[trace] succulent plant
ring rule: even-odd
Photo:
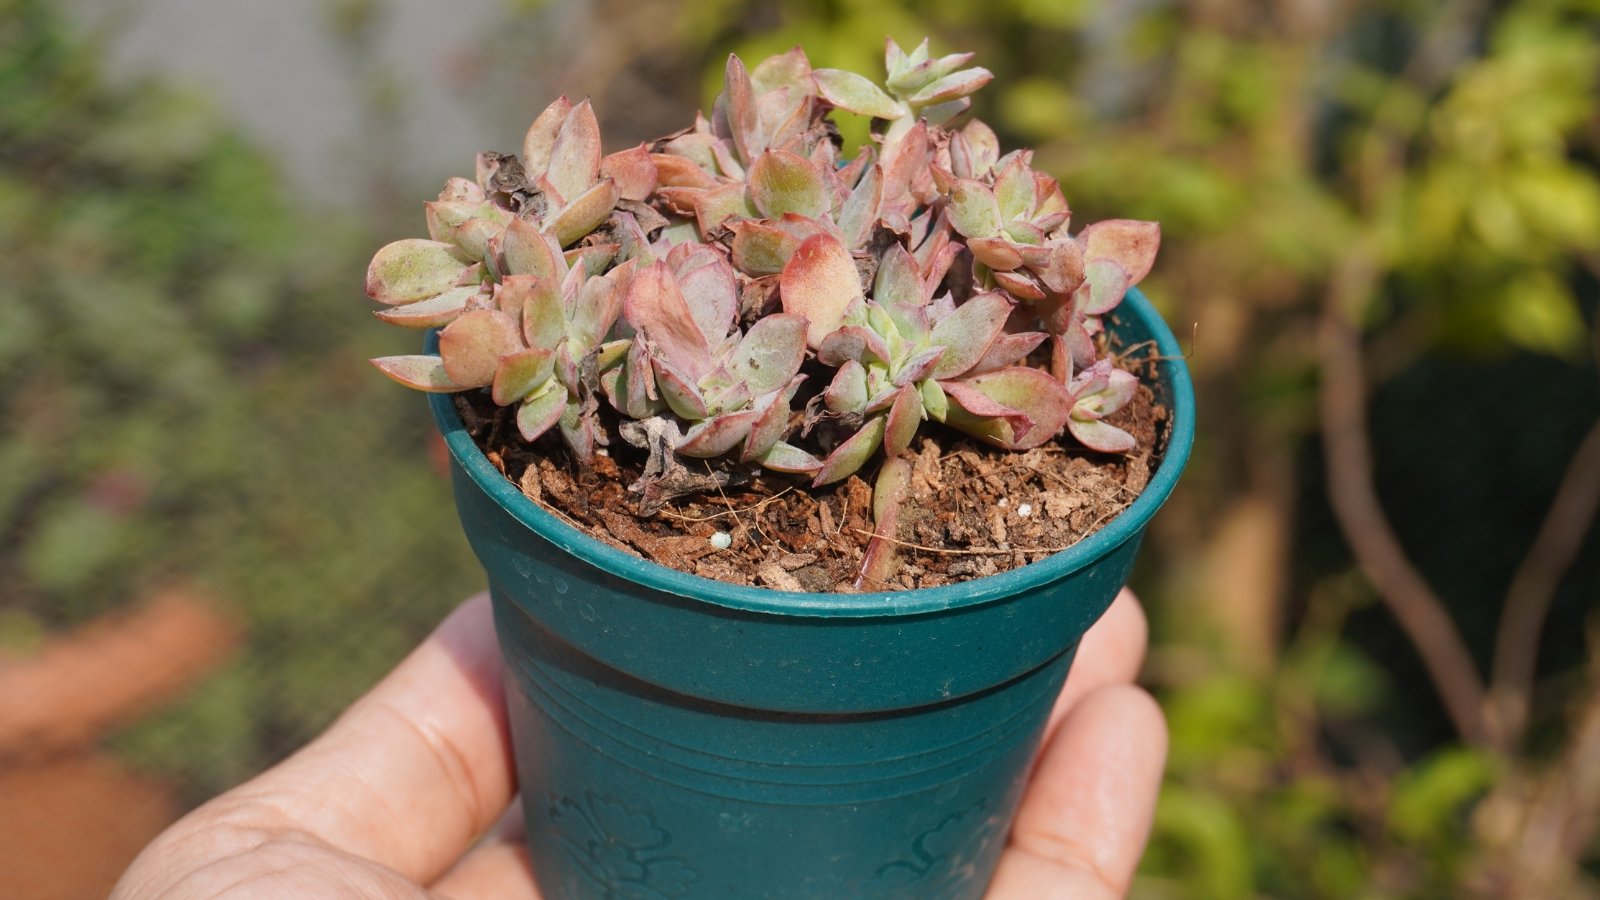
[[[378,317],[403,326],[439,329],[439,354],[387,357],[373,362],[399,382],[426,391],[486,390],[495,404],[515,408],[519,433],[528,443],[555,429],[581,468],[616,436],[649,452],[643,475],[632,485],[647,510],[674,494],[725,482],[712,477],[757,466],[808,480],[816,489],[846,479],[880,459],[874,481],[874,528],[857,585],[880,587],[892,572],[896,522],[910,483],[911,448],[929,421],[1007,450],[1032,448],[1069,434],[1086,448],[1112,454],[1133,448],[1134,437],[1106,420],[1133,399],[1139,382],[1100,347],[1101,321],[1149,271],[1160,239],[1155,223],[1111,219],[1071,234],[1071,212],[1058,182],[1033,168],[1029,150],[1002,155],[994,132],[975,119],[956,125],[990,75],[964,53],[932,58],[926,41],[908,54],[890,40],[884,87],[851,72],[813,68],[798,47],[750,69],[731,56],[712,114],[673,136],[604,157],[590,104],[558,99],[531,126],[520,155],[480,154],[476,180],[452,179],[425,209],[429,238],[397,241],[379,250],[368,271],[367,294],[385,305]],[[881,119],[874,142],[846,161],[827,114],[835,107]],[[685,475],[694,460],[708,475]]]

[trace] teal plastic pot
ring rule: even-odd
[[[1157,392],[1175,414],[1163,461],[1136,502],[1095,534],[1044,562],[938,589],[852,595],[794,593],[728,585],[676,571],[624,554],[575,530],[529,501],[490,464],[467,434],[449,396],[432,396],[432,409],[453,455],[454,496],[468,539],[487,572],[508,673],[507,695],[534,872],[546,898],[849,897],[952,898],[980,897],[995,867],[1047,718],[1082,635],[1101,615],[1129,574],[1144,528],[1177,481],[1193,440],[1194,402],[1189,377],[1172,334],[1142,294],[1130,290],[1114,325],[1128,345],[1154,339],[1162,360]]]

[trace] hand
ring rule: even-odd
[[[487,597],[479,596],[461,606],[403,663],[320,737],[278,766],[188,814],[145,849],[114,890],[111,900],[316,897],[365,898],[516,898],[537,896],[522,837],[502,691],[501,668]],[[1166,750],[1165,722],[1151,697],[1130,684],[1143,658],[1147,626],[1136,599],[1126,590],[1087,635],[1055,710],[1046,741],[989,895],[993,898],[1114,897],[1125,894],[1147,837]]]

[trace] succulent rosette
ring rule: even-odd
[[[529,443],[554,430],[582,468],[617,434],[651,455],[633,489],[659,502],[662,481],[691,459],[706,468],[762,467],[828,486],[876,464],[875,527],[858,585],[878,585],[890,569],[898,509],[909,485],[909,451],[929,422],[1011,451],[1066,439],[1107,454],[1130,450],[1135,438],[1108,420],[1135,398],[1139,380],[1105,351],[1101,321],[1150,270],[1160,239],[1156,223],[1111,219],[1072,233],[1072,213],[1058,181],[1033,169],[1031,151],[1002,154],[994,131],[969,116],[972,95],[992,77],[966,54],[931,56],[926,40],[908,54],[890,40],[883,83],[837,69],[813,69],[799,48],[749,68],[732,56],[712,112],[677,134],[610,155],[602,154],[599,126],[588,102],[555,101],[532,123],[519,154],[480,154],[475,179],[453,178],[426,208],[427,238],[400,240],[379,250],[368,271],[367,294],[385,305],[378,317],[402,326],[439,329],[439,353],[374,359],[386,375],[426,391],[483,390],[499,406],[514,407],[518,432]],[[848,160],[829,116],[837,109],[874,118],[874,139]]]

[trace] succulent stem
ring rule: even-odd
[[[901,507],[909,491],[912,469],[910,462],[903,456],[893,456],[885,460],[876,478],[874,486],[874,533],[868,544],[855,584],[858,590],[885,590],[896,563],[898,521]]]

